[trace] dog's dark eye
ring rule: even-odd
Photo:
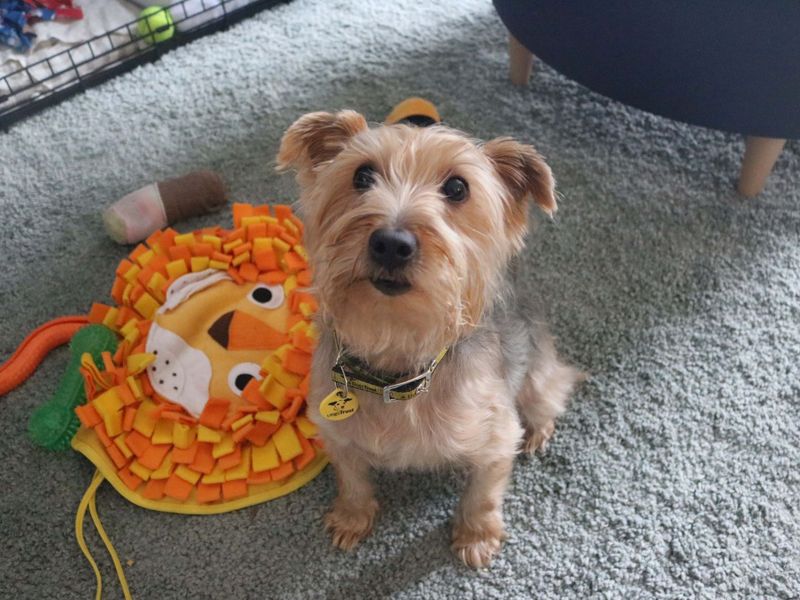
[[[462,202],[467,198],[469,188],[466,181],[460,177],[455,176],[448,179],[442,187],[442,192],[447,198],[451,202],[457,203]]]
[[[373,167],[369,165],[363,165],[357,169],[354,175],[353,184],[356,190],[360,191],[364,191],[372,187],[375,181],[375,171]]]

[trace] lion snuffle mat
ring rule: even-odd
[[[80,369],[85,383],[86,403],[75,408],[81,425],[71,445],[95,464],[101,474],[127,499],[148,509],[205,514],[227,511],[272,499],[295,490],[315,477],[328,462],[315,437],[315,426],[305,417],[305,398],[316,331],[310,319],[316,307],[314,298],[303,290],[311,280],[301,239],[303,225],[287,206],[235,204],[233,209],[234,229],[208,228],[181,235],[169,228],[152,235],[119,264],[111,293],[115,306],[93,304],[88,321],[111,328],[120,338],[116,353],[103,352],[97,365],[89,354],[83,354]]]
[[[102,593],[102,576],[84,540],[83,523],[87,510],[111,556],[126,599],[131,597],[121,564],[99,518],[95,502],[96,489],[106,480],[129,501],[147,509],[190,514],[214,514],[241,508],[288,494],[312,480],[328,463],[315,427],[305,414],[311,359],[317,335],[312,319],[318,305],[307,289],[312,279],[302,241],[303,224],[286,205],[233,204],[233,229],[212,227],[181,234],[170,228],[154,233],[119,264],[111,291],[112,305],[94,303],[88,316],[71,316],[53,320],[34,331],[0,369],[0,395],[22,383],[50,349],[69,340],[72,358],[54,396],[33,413],[28,430],[34,443],[55,450],[71,447],[86,456],[98,469],[78,507],[75,524],[77,541],[96,574],[98,599]]]

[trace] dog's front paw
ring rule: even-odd
[[[544,453],[555,431],[555,421],[550,421],[541,427],[533,428],[528,427],[525,432],[525,436],[523,444],[523,451],[531,455],[538,451]]]
[[[350,506],[344,506],[338,503],[325,515],[325,523],[327,530],[331,533],[333,545],[344,550],[349,550],[353,548],[371,532],[378,506],[376,500],[371,500],[364,508],[357,508]]]
[[[502,525],[492,525],[476,530],[469,529],[461,524],[456,524],[453,531],[452,551],[468,566],[474,568],[484,568],[489,566],[493,559],[500,551],[505,535]]]

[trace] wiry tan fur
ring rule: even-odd
[[[410,401],[386,404],[377,396],[359,391],[360,410],[346,421],[330,422],[311,409],[337,474],[340,493],[325,521],[337,546],[350,549],[371,531],[377,508],[368,472],[371,467],[398,469],[463,466],[471,473],[455,519],[452,547],[464,562],[475,567],[488,565],[504,539],[502,500],[515,456],[523,445],[529,452],[546,445],[579,374],[558,359],[550,337],[535,317],[521,307],[508,276],[510,260],[521,251],[528,228],[528,201],[531,197],[548,214],[556,210],[552,172],[535,150],[505,137],[480,145],[459,132],[441,126],[418,128],[402,125],[368,128],[362,116],[349,110],[335,114],[313,113],[300,118],[285,134],[278,157],[279,168],[296,168],[301,189],[300,206],[307,227],[305,240],[314,270],[314,290],[319,301],[320,344],[314,356],[309,406],[316,407],[334,388],[329,374],[336,357],[334,333],[347,349],[377,371],[416,374],[446,345],[451,348],[435,374],[429,392]],[[419,244],[418,258],[402,273],[412,287],[402,295],[383,295],[370,281],[386,274],[368,258],[367,243],[372,232],[383,227],[402,227],[414,233]],[[458,205],[446,201],[441,191],[443,183],[454,174],[469,182],[469,198]],[[366,163],[376,171],[376,183],[365,192],[354,189],[353,174]]]

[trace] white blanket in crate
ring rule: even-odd
[[[131,39],[125,24],[135,20],[143,7],[153,5],[169,6],[178,30],[186,31],[214,19],[221,18],[225,13],[252,3],[256,0],[186,0],[182,2],[151,0],[80,0],[75,3],[83,9],[84,19],[69,22],[49,21],[36,24],[33,30],[38,36],[30,52],[22,54],[0,45],[0,97],[15,93],[0,105],[0,109],[5,109],[53,89],[71,84],[77,79],[73,65],[79,65],[76,70],[82,77],[135,52],[140,43],[130,44]],[[13,73],[8,79],[12,90],[3,84],[3,78]],[[102,36],[88,44],[84,42]],[[39,62],[48,57],[50,62]],[[63,52],[72,48],[69,53]]]

